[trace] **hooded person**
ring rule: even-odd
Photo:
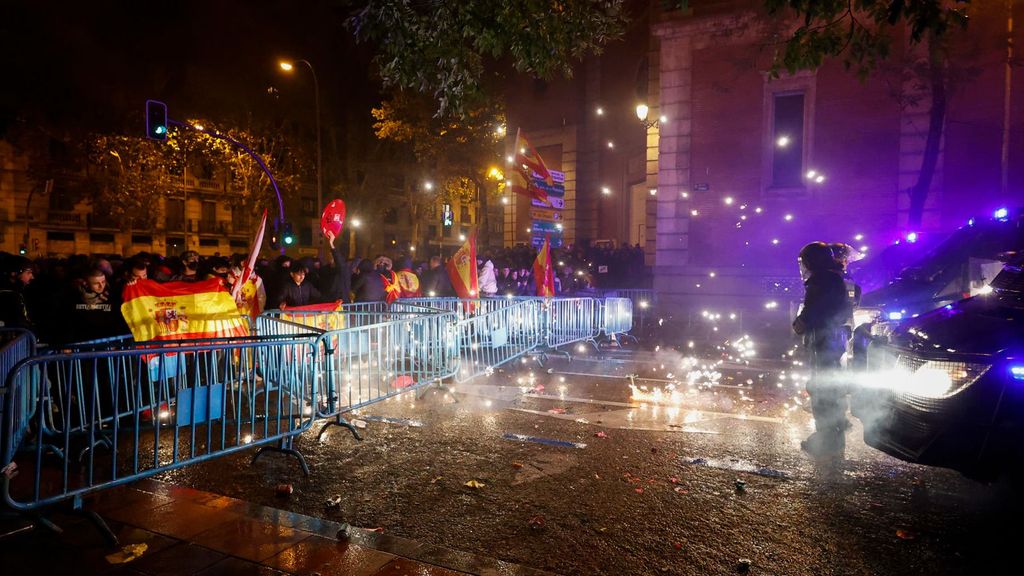
[[[498,287],[494,267],[493,261],[488,258],[478,272],[478,285],[481,296],[492,297],[496,295],[498,291]]]
[[[385,301],[390,304],[399,298],[401,293],[401,288],[397,274],[393,269],[393,264],[391,259],[385,256],[381,255],[374,260],[374,268],[380,279],[383,285],[385,293]]]
[[[0,326],[34,329],[26,303],[25,296],[25,290],[34,278],[34,268],[31,261],[22,256],[11,256],[3,262],[3,277],[0,281]]]

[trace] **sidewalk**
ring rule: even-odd
[[[99,574],[172,576],[199,574],[212,575],[334,574],[360,576],[457,576],[467,574],[486,576],[541,576],[549,573],[467,553],[355,528],[345,542],[336,539],[340,524],[153,480],[144,480],[129,486],[104,491],[86,502],[86,508],[100,514],[120,540],[118,547],[110,548],[90,521],[79,515],[56,514],[50,518],[65,530],[60,536],[38,528],[0,539],[0,569],[6,574]],[[3,523],[4,533],[15,527]]]

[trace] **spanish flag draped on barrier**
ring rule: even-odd
[[[552,297],[555,295],[554,282],[554,270],[552,264],[550,245],[550,237],[546,236],[543,244],[533,265],[537,296],[548,297]]]
[[[458,297],[465,299],[474,299],[479,298],[476,245],[476,231],[474,231],[466,242],[452,257],[447,263],[446,267],[453,287]]]
[[[280,319],[327,331],[344,329],[343,305],[341,300],[334,302],[301,306],[291,306],[281,313]],[[317,314],[306,314],[311,311]]]
[[[199,339],[244,336],[249,334],[248,324],[240,313],[232,296],[223,286],[220,278],[196,282],[173,282],[161,284],[151,280],[143,279],[125,287],[121,311],[136,341]]]

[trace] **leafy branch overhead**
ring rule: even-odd
[[[777,77],[782,70],[792,73],[802,69],[814,69],[820,66],[825,58],[840,57],[848,69],[855,69],[860,77],[864,78],[888,56],[893,37],[901,34],[906,24],[910,43],[915,44],[930,38],[941,39],[950,31],[966,27],[968,19],[966,11],[969,0],[765,0],[765,5],[771,15],[795,14],[801,23],[786,41],[783,49],[775,55],[771,73]]]
[[[482,98],[481,82],[488,63],[508,58],[516,70],[546,79],[558,74],[571,77],[574,63],[588,55],[599,53],[604,44],[621,36],[625,22],[621,0],[382,0],[367,3],[349,19],[348,24],[358,39],[374,43],[377,48],[376,63],[386,86],[433,95],[438,104],[437,116],[466,114],[468,105]]]

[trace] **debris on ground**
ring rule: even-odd
[[[349,523],[345,522],[346,523],[342,523],[337,533],[337,538],[340,540],[346,540],[350,537],[351,533],[351,527]]]
[[[108,563],[113,564],[124,564],[137,559],[143,555],[148,550],[148,544],[144,543],[138,543],[136,544],[130,544],[123,546],[121,550],[105,556]]]
[[[474,479],[471,479],[464,484],[464,486],[469,487],[475,489],[481,489],[487,485]]]
[[[684,490],[681,486],[677,486],[673,488],[676,493],[684,494],[687,494],[689,491],[685,489]]]
[[[737,571],[741,573],[746,573],[750,570],[752,563],[751,559],[742,558],[737,561]]]
[[[292,484],[282,483],[276,486],[275,491],[278,496],[286,496],[291,495],[294,491]]]
[[[523,463],[514,461],[513,463],[512,461],[512,466],[517,469],[520,469],[524,467],[524,465]]]
[[[528,520],[528,524],[532,529],[537,530],[543,529],[546,525],[545,519],[543,515],[535,515]]]
[[[681,550],[682,548],[682,543],[678,542],[677,542],[673,545],[676,550]]]
[[[444,478],[442,477],[444,476],[437,476],[430,481],[431,484],[435,484]]]
[[[327,507],[334,508],[340,506],[342,499],[342,495],[337,495],[328,499],[326,503]]]
[[[566,414],[567,412],[568,411],[564,408],[560,407],[556,408],[548,409],[548,413],[555,414]]]
[[[903,529],[897,529],[896,532],[897,537],[904,540],[911,540],[916,538],[917,534],[911,530]]]
[[[367,425],[366,421],[358,419],[354,419],[349,423],[356,428],[360,429],[364,429],[368,426]]]
[[[606,438],[610,437],[605,433],[606,432],[600,431],[596,433],[595,432],[595,437],[602,438]]]
[[[738,478],[735,482],[735,490],[738,492],[745,492],[745,490],[746,482]]]

